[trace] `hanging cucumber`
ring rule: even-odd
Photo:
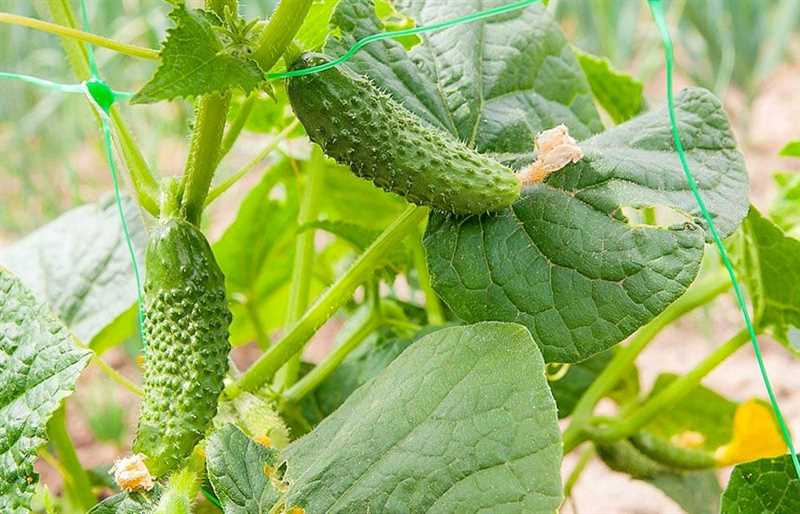
[[[521,183],[513,171],[494,160],[478,153],[449,134],[426,124],[400,104],[381,91],[366,78],[342,65],[324,72],[288,79],[288,93],[293,109],[313,141],[321,146],[327,155],[348,166],[358,175],[374,182],[377,186],[405,197],[411,202],[461,214],[471,214],[502,209],[516,201],[521,191]],[[293,65],[296,70],[329,61],[325,55],[306,53]]]
[[[630,441],[624,439],[610,444],[596,444],[597,453],[601,460],[612,470],[628,474],[633,477],[641,479],[645,479],[652,478],[660,474],[667,473],[670,469],[654,461],[640,452],[632,445]]]
[[[145,455],[148,468],[153,475],[162,476],[180,467],[203,435],[216,412],[218,398],[223,388],[223,379],[228,367],[229,340],[227,331],[232,317],[225,298],[224,277],[203,234],[191,224],[174,216],[161,220],[152,235],[147,250],[144,307],[144,334],[147,344],[144,369],[144,397],[140,413],[138,430],[133,449]]]

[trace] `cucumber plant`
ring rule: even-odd
[[[32,24],[59,33],[76,77],[87,79],[86,40],[136,58],[158,60],[152,78],[132,97],[133,106],[109,109],[133,197],[81,206],[0,252],[0,351],[0,512],[191,512],[260,513],[490,512],[555,513],[573,497],[592,493],[579,477],[591,459],[662,490],[688,513],[754,513],[753,505],[770,505],[770,512],[795,512],[798,484],[775,421],[763,402],[727,399],[701,382],[748,341],[748,333],[727,328],[710,352],[698,346],[695,367],[683,375],[664,373],[646,390],[640,382],[635,360],[667,328],[701,307],[717,307],[731,286],[709,247],[711,236],[679,167],[665,108],[642,103],[642,85],[601,58],[574,49],[544,5],[532,5],[500,16],[349,51],[359,39],[393,28],[442,22],[434,1],[284,0],[264,19],[244,19],[235,0],[207,0],[202,10],[172,1],[169,29],[159,52],[63,29],[76,19],[69,2],[43,2],[40,14],[57,25]],[[794,353],[793,337],[800,324],[799,281],[791,180],[787,180],[775,221],[748,203],[748,174],[721,102],[706,89],[687,88],[676,97],[682,141],[705,203],[730,246],[751,298],[756,328]],[[106,481],[82,466],[66,424],[76,379],[87,364],[98,368],[139,399],[137,431],[128,453],[105,467]],[[159,178],[148,165],[126,122],[158,102],[188,102],[195,108],[188,154],[182,176]],[[103,355],[124,343],[143,354],[141,386],[110,366]],[[212,243],[205,227],[220,225],[218,203],[235,184],[245,196],[234,219]],[[64,479],[59,494],[36,483],[36,457],[56,467]],[[340,324],[329,350],[313,364],[303,359],[308,342]],[[255,155],[247,165],[231,173],[226,155],[233,149]],[[475,2],[459,0],[447,3],[448,17],[475,12]],[[141,306],[126,244],[145,275]],[[723,495],[717,469],[747,461],[734,473]],[[268,140],[256,153],[238,138],[246,131]],[[294,73],[345,56],[349,61],[318,73]],[[576,452],[575,464],[562,484],[564,455]],[[120,238],[117,208],[128,221],[129,242]],[[255,182],[238,182],[265,161],[266,169]],[[600,416],[597,405],[606,398],[616,407]]]

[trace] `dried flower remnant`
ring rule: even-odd
[[[537,159],[527,168],[521,171],[518,177],[523,186],[541,182],[552,173],[561,169],[567,165],[579,161],[584,155],[576,140],[569,135],[568,128],[562,124],[542,132],[535,138],[535,147],[537,154]]]
[[[142,489],[147,490],[152,490],[155,481],[144,463],[145,456],[139,453],[117,460],[112,467],[110,471],[113,475],[116,483],[122,490],[130,492]]]

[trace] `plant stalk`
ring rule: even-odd
[[[314,0],[282,0],[275,10],[262,34],[252,57],[260,66],[264,72],[268,72],[278,61],[292,41],[295,35],[302,25]]]
[[[25,27],[44,32],[106,48],[128,56],[152,60],[158,60],[160,56],[157,50],[119,42],[112,39],[79,30],[73,27],[8,13],[0,12],[0,22]]]
[[[563,435],[564,453],[568,453],[587,438],[583,430],[591,417],[596,404],[612,390],[634,363],[637,357],[660,332],[672,322],[698,307],[706,304],[731,287],[731,285],[722,271],[714,273],[694,286],[684,295],[638,331],[631,339],[628,345],[619,350],[597,378],[584,393],[573,411],[570,423]]]
[[[682,399],[701,383],[703,378],[749,341],[749,334],[746,330],[742,330],[712,352],[688,373],[678,378],[659,393],[634,410],[622,420],[617,422],[606,428],[591,432],[591,439],[603,443],[611,443],[630,436],[634,434],[661,412]]]
[[[571,497],[572,491],[578,480],[589,463],[596,453],[594,445],[587,445],[581,452],[575,465],[564,484],[564,496],[565,500]]]
[[[62,402],[61,406],[56,410],[47,425],[48,438],[59,459],[62,470],[65,474],[63,478],[68,495],[76,502],[76,507],[86,513],[96,502],[96,498],[91,491],[91,483],[87,474],[80,462],[69,434],[66,427],[66,404]]]
[[[230,398],[235,397],[243,390],[254,391],[270,380],[275,372],[292,356],[301,350],[303,346],[319,327],[323,324],[347,301],[358,286],[364,282],[381,263],[386,252],[404,239],[429,211],[425,207],[409,206],[364,252],[346,272],[314,304],[298,321],[287,334],[256,361],[237,381],[226,388],[226,393]]]
[[[441,303],[431,285],[430,276],[427,265],[425,250],[422,241],[422,236],[417,229],[410,237],[412,248],[414,263],[418,276],[420,286],[425,295],[425,307],[429,324],[440,325],[444,323],[445,319]]]
[[[331,375],[350,353],[354,350],[375,330],[381,325],[381,316],[373,310],[353,332],[348,338],[330,352],[327,356],[299,381],[286,391],[284,398],[285,403],[296,403],[320,385],[325,379]]]
[[[311,229],[297,233],[295,241],[295,252],[290,285],[285,325],[286,330],[296,323],[308,307],[315,256],[315,230]],[[316,221],[319,213],[319,198],[324,185],[325,159],[320,148],[314,145],[311,158],[308,164],[308,177],[298,215],[298,227]],[[275,382],[276,390],[283,390],[295,383],[299,374],[301,352],[297,352],[279,372]]]
[[[231,96],[228,92],[221,94],[211,94],[203,96],[197,101],[195,126],[193,131],[189,155],[184,172],[184,185],[182,201],[182,210],[187,220],[192,223],[199,224],[214,174],[218,164],[220,147],[223,136],[227,113]]]

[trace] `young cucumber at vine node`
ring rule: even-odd
[[[228,366],[229,341],[227,332],[232,317],[225,298],[224,277],[203,234],[189,222],[168,216],[159,222],[147,248],[144,308],[144,336],[147,342],[144,375],[144,397],[140,413],[138,430],[133,450],[145,454],[148,468],[153,475],[162,476],[180,467],[203,436],[217,409],[217,402]]]
[[[383,189],[402,195],[411,202],[461,214],[481,213],[506,208],[519,198],[522,183],[511,169],[475,151],[448,134],[425,123],[362,76],[343,65],[323,72],[289,79],[288,92],[293,109],[313,141],[321,146],[326,154],[351,168],[354,173],[373,182]],[[304,54],[292,68],[299,69],[327,62],[328,58],[320,54]]]

